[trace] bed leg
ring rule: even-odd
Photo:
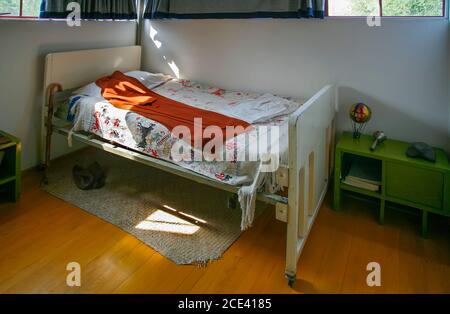
[[[289,197],[288,210],[288,223],[287,228],[286,251],[286,262],[285,273],[289,286],[292,287],[296,280],[298,253],[298,239],[303,236],[305,228],[305,190],[305,171],[303,166],[298,172],[294,171],[295,167],[289,171],[289,189],[288,193]]]
[[[43,126],[46,130],[45,137],[45,144],[44,159],[43,163],[40,168],[43,170],[44,174],[42,180],[42,184],[48,184],[48,170],[50,165],[51,151],[51,147],[53,119],[53,115],[54,105],[53,103],[54,93],[62,91],[62,86],[59,84],[50,84],[47,90],[48,96],[47,115]]]
[[[296,281],[296,274],[293,275],[289,273],[286,273],[286,277],[288,282],[288,285],[292,288],[294,285]]]
[[[48,171],[50,164],[50,159],[51,141],[52,133],[51,126],[48,125],[46,129],[45,150],[45,155],[44,162],[42,165],[43,173],[42,184],[47,185],[48,183]]]

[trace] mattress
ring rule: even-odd
[[[277,156],[279,164],[286,165],[288,161],[288,116],[301,106],[302,102],[296,99],[268,94],[264,94],[240,91],[232,91],[182,79],[176,79],[170,76],[139,71],[125,73],[136,78],[158,94],[201,109],[213,111],[247,121],[253,125],[253,129],[228,140],[222,146],[223,160],[193,160],[193,156],[202,156],[201,152],[183,143],[183,160],[174,157],[172,147],[181,140],[173,137],[171,133],[164,125],[133,112],[116,108],[102,97],[100,89],[93,83],[75,91],[67,91],[72,95],[69,101],[60,103],[55,115],[60,118],[70,120],[73,124],[73,131],[82,131],[94,134],[104,139],[157,158],[176,163],[183,168],[230,185],[247,185],[252,184],[261,168],[260,151],[255,143],[261,143],[262,138],[267,145],[266,151],[271,152]],[[270,186],[269,190],[277,189],[275,182],[268,182],[275,177],[270,175],[265,181]],[[249,156],[258,156],[250,159]]]

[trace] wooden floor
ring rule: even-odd
[[[219,261],[214,262],[205,268],[194,266],[177,266],[133,237],[114,226],[50,195],[39,189],[37,175],[32,173],[25,177],[21,201],[16,204],[0,203],[0,293],[256,293],[450,293],[450,237],[448,220],[432,217],[429,239],[422,239],[419,235],[419,218],[388,210],[385,227],[376,223],[376,208],[363,202],[344,198],[342,212],[331,211],[329,197],[321,209],[299,262],[298,282],[292,289],[287,286],[284,275],[285,225],[275,220],[273,210],[267,210],[258,220],[252,229],[244,233]],[[82,268],[82,286],[78,288],[66,287],[66,265],[73,261],[80,263]],[[366,284],[366,267],[369,262],[378,262],[381,266],[382,287],[369,288]]]

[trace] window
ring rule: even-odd
[[[38,17],[39,13],[41,0],[0,0],[0,17],[4,18],[5,17],[10,18],[8,17],[15,18],[21,18]]]
[[[328,0],[328,16],[376,16],[399,17],[441,17],[445,16],[445,0]]]
[[[441,17],[445,16],[445,0],[327,0],[327,16],[376,16],[399,17]],[[0,0],[0,18],[23,18],[38,17],[40,8],[41,0]]]

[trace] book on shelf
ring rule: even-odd
[[[356,156],[351,159],[349,170],[342,182],[348,185],[372,191],[379,191],[381,184],[381,164],[378,160],[370,158]]]
[[[346,177],[342,182],[348,185],[376,192],[379,191],[380,187],[380,185],[368,183],[357,179],[351,178]]]

